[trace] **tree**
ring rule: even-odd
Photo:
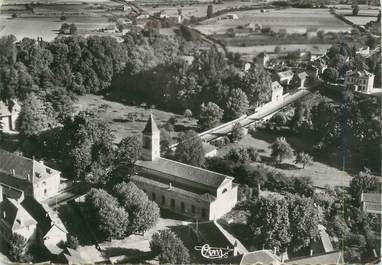
[[[289,218],[291,238],[291,245],[294,251],[297,251],[303,248],[311,245],[314,241],[318,239],[319,235],[318,225],[319,221],[318,209],[314,206],[314,202],[312,199],[298,196],[299,195],[290,195],[287,197],[289,208]]]
[[[248,163],[250,159],[247,149],[243,147],[239,148],[231,148],[228,153],[223,157],[226,159],[232,161],[235,163],[239,163],[244,164]]]
[[[191,118],[193,114],[191,110],[190,109],[186,109],[184,112],[184,116],[187,118]]]
[[[378,43],[377,39],[370,35],[366,41],[365,44],[371,48],[369,49],[375,49]]]
[[[53,111],[48,103],[44,103],[39,97],[32,93],[27,98],[24,102],[21,109],[19,117],[17,121],[17,125],[18,129],[22,135],[27,136],[35,135],[44,130],[51,128],[55,125],[55,121],[53,115]]]
[[[322,77],[323,80],[328,83],[331,82],[333,82],[332,83],[336,81],[338,77],[338,71],[335,69],[331,67],[328,67],[328,68],[324,70]]]
[[[182,133],[179,138],[179,143],[176,148],[175,154],[175,158],[179,161],[191,165],[201,167],[204,163],[205,159],[204,156],[204,152],[203,148],[202,141],[199,136],[195,131],[190,130],[185,133]]]
[[[357,16],[359,12],[360,9],[358,5],[359,4],[355,5],[354,4],[352,12],[353,16]]]
[[[283,137],[278,137],[270,146],[271,150],[272,148],[271,156],[274,160],[279,162],[280,163],[286,158],[291,158],[293,155],[293,150],[289,144],[290,143],[287,143],[285,138]]]
[[[253,242],[258,249],[266,248],[269,249],[278,248],[280,252],[285,251],[291,240],[291,236],[289,230],[290,225],[289,218],[289,214],[287,201],[285,200],[278,199],[272,196],[261,197],[250,206],[247,222],[253,234]]]
[[[378,189],[378,185],[377,178],[373,175],[371,173],[369,169],[365,169],[365,170],[360,172],[359,174],[352,178],[352,179],[350,183],[349,193],[351,194],[354,199],[354,201],[358,201],[362,192],[367,192],[372,191]]]
[[[221,120],[223,116],[224,112],[218,105],[212,102],[208,102],[205,106],[204,102],[200,107],[200,112],[198,122],[198,124],[202,130],[208,129],[213,127],[217,125]]]
[[[68,34],[70,31],[70,25],[68,23],[64,23],[61,25],[60,32],[62,34]]]
[[[303,152],[299,152],[296,156],[295,163],[298,164],[302,164],[303,167],[301,168],[305,168],[306,165],[312,165],[313,159],[309,154]]]
[[[145,193],[140,189],[132,182],[123,182],[113,187],[113,192],[120,203],[129,214],[129,227],[128,231],[131,233],[142,233],[153,227],[156,223],[159,218],[159,208],[155,202],[150,201]]]
[[[142,150],[142,145],[141,140],[139,136],[126,136],[128,137],[123,138],[119,144],[116,156],[116,160],[117,166],[122,165],[120,164],[126,165],[129,167],[133,167],[136,161],[140,158]]]
[[[240,86],[247,96],[250,105],[260,105],[269,102],[271,98],[271,89],[272,80],[270,75],[263,67],[255,66],[257,67],[252,67],[245,73],[241,79],[241,86]]]
[[[240,140],[244,137],[244,129],[238,121],[237,124],[236,122],[232,128],[231,133],[231,140],[232,142],[236,142]]]
[[[71,25],[70,23],[69,30],[70,34],[72,35],[76,35],[78,30],[76,25],[72,23]]]
[[[247,150],[250,160],[254,162],[261,162],[261,157],[259,153],[256,149],[252,147],[248,147]]]
[[[77,237],[72,235],[68,235],[67,240],[65,246],[66,244],[66,247],[76,250],[78,248],[79,244],[78,238]]]
[[[11,238],[10,242],[9,243],[9,252],[8,252],[11,258],[16,262],[31,262],[33,258],[28,252],[29,250],[28,251],[29,246],[26,244],[28,244],[25,238],[19,234],[15,233],[14,233]]]
[[[211,18],[213,14],[213,6],[212,5],[208,5],[207,8],[207,18]]]
[[[230,120],[238,118],[247,112],[248,108],[249,108],[249,104],[247,96],[241,89],[233,89],[230,94],[228,98],[226,107],[225,114],[227,120]]]
[[[120,206],[116,198],[115,198],[104,190],[92,188],[86,196],[86,204],[88,208],[88,213],[95,224],[97,228],[101,235],[108,239],[120,239],[126,236],[128,231],[129,221],[129,216],[123,207]]]
[[[168,230],[163,230],[156,233],[152,236],[152,240],[150,242],[150,247],[152,252],[156,255],[158,255],[159,262],[162,264],[185,264],[190,263],[190,258],[189,253],[187,249],[182,242],[172,231]]]

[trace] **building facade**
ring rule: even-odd
[[[349,71],[346,73],[345,82],[346,86],[350,89],[354,89],[354,91],[367,94],[371,92],[373,89],[374,83],[374,79],[375,75],[366,71],[367,70],[362,70],[364,71]]]
[[[271,99],[272,102],[276,102],[282,99],[283,95],[283,88],[279,82],[277,81],[273,81],[271,85],[272,90]]]
[[[140,172],[139,175],[131,177],[132,181],[140,188],[146,192],[150,199],[156,202],[160,207],[168,209],[174,212],[194,219],[213,220],[221,217],[232,209],[235,205],[237,201],[237,185],[233,183],[233,177],[228,176],[207,170],[160,157],[160,132],[151,114],[150,117],[143,131],[143,143],[142,158],[135,163]]]
[[[0,185],[4,186],[4,188],[11,188],[22,191],[26,197],[30,196],[40,202],[49,198],[57,194],[59,190],[60,178],[61,173],[43,164],[43,162],[16,155],[16,154],[0,149]]]
[[[0,101],[0,122],[2,126],[2,131],[6,133],[9,133],[16,132],[16,122],[18,118],[21,108],[17,101],[13,100],[10,100],[7,102]]]

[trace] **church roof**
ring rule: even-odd
[[[176,177],[181,178],[213,188],[217,188],[223,184],[227,180],[232,180],[233,178],[225,175],[197,167],[185,164],[175,161],[163,158],[161,157],[153,161],[138,161],[135,163],[139,166],[163,173],[169,175]]]
[[[143,133],[149,133],[158,132],[159,130],[157,126],[152,113],[151,113],[144,129],[142,132]]]
[[[39,179],[46,178],[50,176],[59,172],[55,170],[48,167],[42,163],[28,158],[11,153],[0,148],[0,177],[1,173],[14,176],[16,178],[28,181],[30,182],[34,181],[38,181]],[[14,173],[13,175],[12,170]]]

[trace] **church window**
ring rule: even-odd
[[[162,195],[162,204],[165,204],[166,200],[166,199],[164,195]]]
[[[152,192],[152,200],[155,201],[156,200],[156,196],[155,192]]]
[[[227,192],[227,188],[224,188],[222,192],[223,193]]]
[[[195,214],[195,206],[193,205],[191,205],[191,210],[192,214]]]
[[[184,202],[181,202],[181,211],[184,212],[185,212],[185,206]]]
[[[175,200],[173,199],[171,199],[171,208],[174,209],[175,207]]]

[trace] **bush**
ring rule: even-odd
[[[247,148],[248,155],[250,160],[254,162],[261,162],[261,157],[259,153],[255,148],[251,147]]]
[[[69,248],[74,249],[74,250],[78,248],[79,244],[78,238],[72,235],[68,235],[68,237],[65,245]]]

